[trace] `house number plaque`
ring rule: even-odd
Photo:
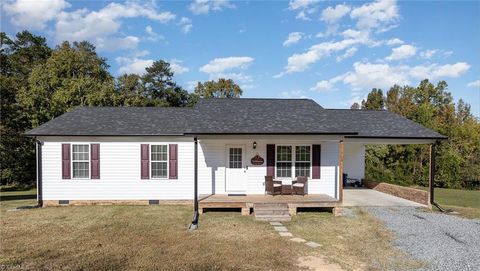
[[[251,164],[254,165],[263,165],[264,161],[264,159],[260,156],[258,154],[254,156],[251,160]]]

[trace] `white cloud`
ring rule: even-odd
[[[359,44],[373,44],[368,36],[368,32],[364,32],[351,30],[344,31],[344,37],[349,37],[340,41],[334,42],[324,42],[311,46],[306,52],[298,54],[298,53],[293,55],[288,58],[287,65],[282,73],[276,75],[275,78],[281,77],[286,74],[305,71],[311,64],[315,63],[325,56],[329,56],[333,53],[342,51]]]
[[[230,2],[231,1],[225,0],[196,0],[188,6],[188,8],[193,14],[197,15],[204,14],[208,14],[211,10],[216,11],[220,11],[224,9],[224,8],[228,8],[230,9],[235,8],[235,5]]]
[[[143,51],[134,57],[117,57],[115,60],[120,67],[117,72],[119,74],[131,73],[135,74],[142,75],[146,72],[145,68],[151,66],[155,61],[152,59],[147,59],[139,57],[146,55]],[[173,71],[175,75],[178,75],[189,71],[189,68],[182,66],[182,61],[177,59],[172,59],[169,61],[171,70]]]
[[[397,38],[392,38],[394,39],[391,39],[387,41],[386,40],[386,45],[392,46],[395,45],[399,45],[404,43],[405,42]]]
[[[125,74],[125,73],[129,74],[131,73],[141,75],[145,73],[145,68],[151,66],[154,62],[154,60],[150,59],[131,58],[125,57],[118,57],[114,60],[121,66],[118,70],[118,74]]]
[[[10,20],[13,25],[27,28],[31,30],[40,30],[45,28],[48,21],[54,20],[62,10],[71,6],[69,3],[63,0],[34,1],[28,0],[18,0],[16,1],[8,1],[3,4],[6,14],[11,16]]]
[[[298,19],[306,21],[311,21],[311,17],[310,19],[306,14],[305,11],[300,11],[302,12],[299,12],[295,18]]]
[[[293,32],[289,34],[287,40],[284,41],[283,46],[286,47],[287,47],[294,44],[298,42],[302,39],[303,35],[303,33],[301,32]]]
[[[177,17],[170,12],[166,11],[161,12],[157,12],[155,8],[148,4],[141,5],[134,2],[127,2],[125,3],[111,3],[97,11],[91,11],[87,9],[81,9],[71,12],[62,12],[58,15],[55,27],[55,36],[58,43],[64,40],[72,41],[85,40],[93,42],[101,49],[109,50],[124,49],[130,49],[130,47],[115,46],[114,40],[126,39],[113,36],[121,30],[122,19],[128,18],[143,17],[162,23],[167,23]],[[108,43],[113,45],[113,47],[105,48],[100,47],[97,43],[105,42],[110,39],[114,41]]]
[[[353,9],[350,14],[350,18],[357,20],[357,27],[360,29],[376,29],[380,32],[386,31],[392,27],[392,23],[395,23],[400,17],[399,13],[399,9],[397,5],[395,0],[377,0],[377,1],[370,3],[365,4],[359,7]]]
[[[420,56],[425,59],[430,59],[439,51],[437,50],[426,50],[421,52],[420,51]]]
[[[452,77],[453,78],[458,77],[467,71],[470,67],[470,65],[464,62],[458,62],[458,63],[439,66],[435,64],[430,66],[430,69],[431,77],[435,79],[436,78]],[[427,78],[429,77],[425,77],[423,78]]]
[[[480,80],[475,80],[477,81],[473,81],[467,84],[467,87],[476,88],[480,88]]]
[[[343,4],[340,4],[333,8],[332,7],[328,7],[322,11],[320,19],[330,24],[332,24],[337,23],[339,19],[340,19],[349,13],[351,9],[351,7],[347,5]]]
[[[235,81],[244,85],[252,85],[250,84],[245,84],[253,82],[253,78],[249,75],[245,74],[244,70],[246,70],[250,64],[254,61],[254,58],[248,57],[228,57],[224,58],[216,58],[212,60],[204,66],[200,67],[200,71],[209,74],[209,80],[215,80],[221,78],[231,79]]]
[[[181,65],[183,61],[176,59],[172,59],[168,62],[170,63],[170,67],[176,76],[177,75],[190,71],[188,70],[190,69]]]
[[[300,90],[293,90],[291,91],[284,91],[280,93],[280,97],[288,99],[299,98],[303,99],[308,98],[305,94],[304,91]]]
[[[145,29],[145,30],[148,35],[147,39],[150,41],[156,41],[160,39],[164,40],[164,37],[154,32],[152,26],[148,25],[147,25]]]
[[[317,3],[321,1],[319,0],[291,0],[289,3],[289,9],[291,10],[295,10],[308,8]]]
[[[319,0],[291,0],[289,3],[289,10],[294,10],[299,12],[295,18],[302,20],[309,21],[312,19],[306,14],[312,14],[316,12],[318,8],[314,5],[321,1]]]
[[[185,33],[185,34],[190,32],[193,26],[192,21],[192,20],[186,17],[182,17],[180,20],[179,24],[181,28],[183,33]]]
[[[193,92],[198,83],[198,81],[187,81],[187,83],[185,84],[187,84],[186,88],[187,90],[192,92],[192,90]]]
[[[343,61],[345,59],[353,56],[358,50],[356,47],[352,47],[345,51],[345,53],[341,56],[337,56],[336,61],[339,62]]]
[[[249,57],[227,57],[225,58],[216,58],[212,60],[207,64],[201,67],[199,71],[210,74],[222,73],[228,70],[237,69],[244,69],[248,67],[254,60],[253,58]]]
[[[318,82],[317,82],[315,86],[310,89],[312,90],[321,92],[322,91],[326,91],[333,90],[334,88],[334,84],[331,82],[327,80],[322,80]]]
[[[96,47],[100,50],[108,50],[114,48],[119,50],[120,49],[133,49],[137,48],[140,41],[139,37],[133,36],[128,36],[119,38],[113,37],[108,37],[104,38],[102,37],[98,37],[95,42],[96,43]]]
[[[398,47],[393,49],[391,55],[385,58],[388,61],[402,60],[403,59],[409,58],[415,55],[417,51],[417,49],[415,46],[409,45],[402,45]]]
[[[363,89],[366,90],[376,87],[386,89],[396,84],[399,85],[407,85],[427,78],[431,80],[443,79],[448,77],[453,78],[458,77],[466,72],[470,67],[470,65],[464,62],[460,62],[453,64],[449,64],[441,65],[437,64],[409,66],[410,65],[398,65],[392,66],[385,63],[365,63],[357,62],[353,64],[353,70],[333,78],[329,80],[331,83],[342,82],[347,85],[349,85],[355,90]]]

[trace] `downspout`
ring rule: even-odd
[[[192,221],[189,227],[189,230],[194,230],[198,229],[198,220],[199,216],[198,209],[198,140],[196,136],[194,138],[194,212],[193,216]]]
[[[36,147],[36,168],[37,193],[37,203],[39,207],[43,207],[43,193],[42,172],[42,142],[36,138],[35,137]]]
[[[450,212],[450,210],[446,210],[439,205],[439,204],[435,202],[434,197],[434,186],[436,171],[436,163],[435,159],[436,153],[436,146],[440,143],[437,141],[431,145],[430,148],[430,166],[429,187],[429,204],[434,206],[438,208],[441,212]]]

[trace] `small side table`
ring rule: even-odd
[[[287,185],[283,184],[282,185],[282,195],[292,195],[292,185],[290,184]]]

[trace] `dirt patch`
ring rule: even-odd
[[[307,256],[305,257],[300,257],[299,260],[299,267],[303,268],[307,268],[308,270],[323,271],[342,271],[346,270],[344,269],[338,264],[334,263],[330,263],[322,256]]]

